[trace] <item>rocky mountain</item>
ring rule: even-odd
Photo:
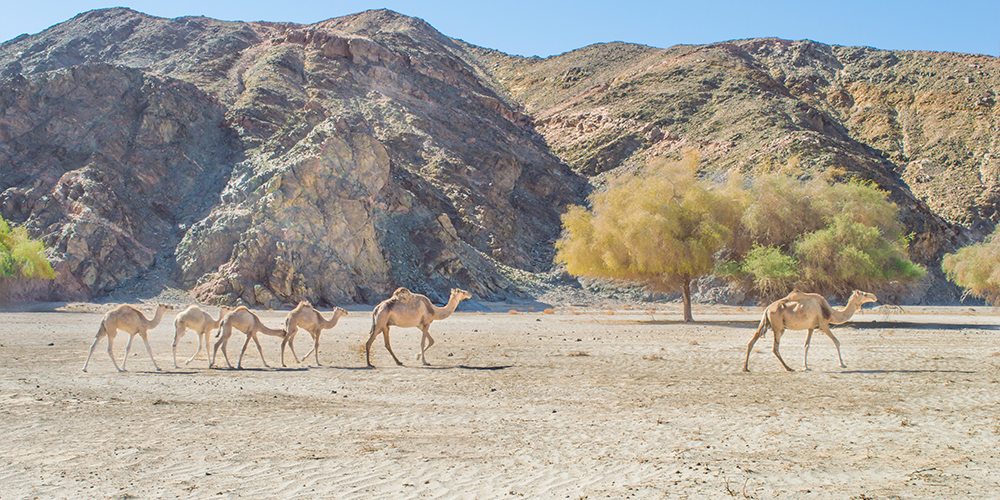
[[[991,231],[998,221],[997,91],[1000,75],[996,57],[957,54],[898,52],[769,38],[663,49],[623,43],[600,44],[545,59],[511,56],[448,38],[420,20],[380,9],[309,25],[225,22],[202,18],[160,19],[125,9],[90,11],[38,34],[21,36],[0,46],[0,215],[27,226],[50,247],[60,276],[47,293],[54,298],[94,298],[164,272],[204,300],[272,307],[306,298],[320,304],[378,301],[399,284],[442,300],[451,286],[463,286],[486,300],[522,294],[521,275],[549,270],[561,211],[610,177],[641,169],[650,158],[698,150],[707,175],[747,174],[793,163],[807,176],[823,171],[874,180],[902,207],[904,221],[914,233],[911,255],[936,270],[941,254]],[[917,294],[940,296],[943,285],[938,273]]]

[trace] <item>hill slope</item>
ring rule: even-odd
[[[380,9],[308,25],[226,22],[202,18],[160,19],[122,8],[87,12],[36,35],[22,37],[0,45],[0,215],[26,225],[52,248],[61,276],[50,292],[54,298],[89,298],[109,293],[154,272],[169,272],[203,299],[272,307],[306,298],[321,304],[376,301],[399,284],[443,300],[449,286],[462,286],[487,299],[522,293],[511,273],[548,270],[563,206],[582,202],[592,184],[642,168],[648,159],[697,149],[708,173],[749,175],[791,162],[809,176],[823,171],[875,180],[902,207],[905,225],[914,233],[911,255],[935,271],[942,253],[988,233],[996,225],[1000,160],[996,156],[998,59],[958,54],[901,52],[766,39],[661,49],[623,43],[600,44],[544,59],[511,56],[448,38],[422,21]],[[936,274],[925,285],[944,286]]]

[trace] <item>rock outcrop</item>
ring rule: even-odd
[[[552,155],[524,115],[497,96],[475,67],[464,62],[464,49],[423,22],[387,11],[373,11],[308,26],[262,23],[227,23],[198,18],[170,20],[153,18],[125,9],[88,12],[38,35],[8,42],[0,53],[0,71],[32,88],[52,74],[77,71],[80,63],[134,66],[133,74],[202,90],[217,112],[215,144],[229,146],[219,175],[206,183],[163,158],[148,158],[128,164],[174,174],[174,183],[202,188],[201,205],[161,208],[165,225],[142,229],[118,225],[117,241],[94,235],[115,248],[135,248],[125,260],[96,249],[62,245],[47,237],[59,260],[90,252],[106,257],[107,277],[95,280],[75,262],[70,272],[86,285],[87,294],[99,294],[152,266],[161,247],[164,262],[175,266],[177,279],[204,300],[274,307],[304,299],[319,304],[377,301],[400,284],[430,295],[457,285],[488,299],[519,293],[504,274],[505,267],[536,271],[548,268],[563,206],[581,201],[587,190],[586,180]],[[111,205],[88,226],[64,212],[44,219],[36,206],[14,201],[6,203],[21,215],[16,220],[50,232],[61,224],[75,234],[116,223],[120,210]],[[5,180],[10,200],[28,189],[23,180]],[[93,100],[86,104],[94,115],[107,113],[109,104]],[[32,141],[21,132],[13,130],[3,139]],[[124,188],[95,182],[108,191],[124,197]],[[163,243],[137,236],[171,234]],[[153,202],[133,195],[132,202],[148,208]],[[164,187],[156,195],[182,200]],[[51,194],[54,188],[41,185],[39,192]],[[44,112],[26,119],[44,121]]]

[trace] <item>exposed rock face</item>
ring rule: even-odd
[[[998,59],[984,56],[895,52],[768,39],[662,49],[619,43],[596,45],[547,59],[514,57],[447,38],[420,20],[385,11],[371,11],[308,25],[226,22],[202,18],[159,19],[123,8],[87,12],[37,35],[19,37],[0,46],[0,215],[27,226],[51,247],[60,277],[50,290],[54,298],[88,298],[104,294],[154,269],[170,268],[177,280],[204,300],[272,307],[305,299],[321,304],[376,302],[401,285],[443,302],[445,290],[457,285],[489,300],[519,293],[509,278],[513,270],[548,270],[564,206],[582,202],[592,182],[641,168],[649,158],[698,149],[708,172],[748,174],[792,161],[808,176],[824,170],[873,180],[890,193],[914,234],[912,257],[936,270],[942,253],[992,230],[999,218],[1000,162],[996,155]]]
[[[465,50],[421,21],[385,11],[374,11],[308,26],[230,23],[201,19],[159,20],[121,8],[83,14],[44,33],[5,44],[0,52],[0,71],[29,79],[46,78],[53,66],[95,61],[141,67],[150,78],[186,80],[213,94],[225,116],[218,133],[236,136],[240,145],[227,166],[224,186],[185,177],[178,182],[198,185],[210,193],[208,210],[171,212],[170,220],[191,219],[191,225],[169,225],[174,237],[165,248],[176,249],[177,276],[203,299],[272,307],[306,298],[320,304],[379,300],[399,284],[436,298],[437,292],[458,285],[488,299],[518,293],[499,271],[503,265],[536,272],[548,268],[563,206],[582,201],[587,181],[551,154],[526,117],[497,96],[474,67],[464,62]],[[119,260],[111,261],[117,276],[133,276],[153,263],[153,254],[124,271]],[[18,209],[32,227],[50,227],[55,218],[42,223],[33,207]],[[97,294],[115,286],[109,278],[86,291]],[[58,247],[59,256],[78,254],[81,249]],[[104,113],[103,104],[94,101],[94,113]],[[170,166],[163,160],[151,160],[158,168]]]
[[[183,232],[183,226],[203,217],[215,203],[229,173],[238,145],[223,126],[224,110],[215,100],[189,83],[159,78],[134,69],[101,65],[82,65],[0,82],[0,209],[5,219],[25,224],[52,249],[57,278],[51,289],[53,297],[83,299],[111,291],[124,282],[141,275],[158,261],[171,255]]]

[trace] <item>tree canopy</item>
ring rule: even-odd
[[[945,255],[942,260],[942,269],[949,280],[966,289],[967,294],[981,298],[994,305],[1000,304],[1000,226],[982,242],[969,245],[960,249],[954,253]]]
[[[824,293],[847,294],[853,289],[876,290],[905,285],[921,278],[926,272],[922,267],[911,262],[907,252],[909,238],[898,218],[898,207],[886,198],[886,194],[870,182],[854,181],[843,183],[831,183],[821,177],[803,181],[783,173],[771,173],[755,178],[745,192],[743,219],[731,250],[730,260],[722,264],[720,273],[737,278],[749,278],[753,288],[762,295],[783,294],[792,286]]]
[[[715,254],[732,239],[732,228],[739,217],[739,206],[723,186],[715,186],[695,178],[698,162],[697,156],[689,155],[681,162],[663,162],[653,165],[642,175],[624,177],[613,181],[605,190],[590,196],[590,209],[573,205],[563,217],[564,234],[556,243],[556,261],[567,265],[567,270],[574,275],[642,281],[654,289],[665,290],[681,288],[684,296],[684,319],[691,322],[690,280],[713,271],[715,264]]]
[[[638,175],[624,176],[610,182],[606,189],[589,196],[589,207],[571,206],[563,217],[564,235],[556,242],[556,258],[573,275],[640,281],[657,290],[681,289],[684,296],[684,321],[692,321],[690,280],[709,274],[725,276],[762,297],[785,294],[794,287],[823,294],[846,294],[855,289],[877,291],[902,288],[924,276],[926,271],[908,258],[909,237],[898,219],[898,208],[871,181],[832,182],[822,178],[801,180],[784,172],[763,174],[748,182],[713,183],[697,177],[698,158],[688,154],[683,161],[657,163]]]

